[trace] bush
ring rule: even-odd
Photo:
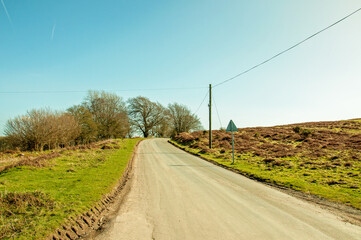
[[[309,137],[312,133],[313,132],[309,129],[303,129],[301,135],[305,138]]]
[[[181,133],[175,136],[174,139],[175,140],[180,143],[185,144],[191,144],[195,139],[195,138],[192,134],[184,132],[182,133]]]
[[[0,137],[0,151],[4,151],[10,149],[10,146],[9,145],[6,137]]]
[[[301,127],[297,126],[293,128],[293,131],[296,133],[300,134],[304,139],[308,137],[312,134],[312,131],[309,129],[302,129]]]
[[[23,150],[41,150],[55,148],[61,146],[65,146],[73,144],[75,139],[77,138],[80,132],[79,124],[73,116],[68,113],[60,112],[54,112],[48,109],[42,109],[38,110],[29,111],[26,115],[16,117],[16,118],[8,120],[5,127],[5,133],[7,137],[7,143],[13,148],[19,147]]]
[[[293,128],[293,130],[294,132],[299,134],[300,132],[301,134],[301,127],[297,126]]]

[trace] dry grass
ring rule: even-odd
[[[49,151],[37,152],[35,151],[31,152],[25,151],[24,152],[13,150],[7,150],[3,152],[0,152],[0,173],[7,171],[12,168],[23,166],[40,167],[44,167],[48,165],[49,161],[54,158],[62,156],[65,153],[71,151],[82,150],[86,151],[100,149],[100,150],[113,149],[119,149],[118,143],[114,140],[105,140],[98,142],[92,143],[85,145],[80,145],[57,149]]]
[[[357,207],[361,209],[361,179],[360,175],[361,169],[361,120],[350,120],[346,121],[305,123],[271,127],[244,128],[234,133],[235,139],[235,147],[236,163],[233,167],[238,168],[250,175],[255,175],[266,180],[291,187],[298,190],[309,192]],[[231,134],[223,130],[213,131],[213,149],[208,149],[208,131],[193,132],[192,134],[180,134],[173,139],[190,151],[197,153],[226,165],[231,163]]]
[[[341,121],[339,122],[326,122],[298,124],[282,126],[270,127],[244,128],[239,131],[234,133],[235,139],[235,151],[240,154],[249,153],[262,158],[280,158],[298,156],[313,159],[324,157],[331,159],[337,159],[345,163],[361,159],[361,122],[347,121]],[[208,131],[205,135],[203,131],[190,133],[182,133],[174,138],[178,143],[188,145],[192,148],[200,148],[207,147],[208,143]],[[232,135],[222,130],[217,130],[213,132],[213,140],[212,145],[216,150],[224,151],[231,148],[230,140]],[[346,131],[341,127],[344,127],[348,130],[353,129],[352,133]],[[341,129],[335,133],[334,129]]]
[[[30,228],[36,225],[36,220],[35,216],[40,216],[53,209],[55,205],[54,201],[47,195],[41,192],[35,191],[36,192],[14,193],[0,193],[0,222],[1,224],[0,239],[13,239],[20,233],[26,229]]]

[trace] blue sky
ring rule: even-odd
[[[0,133],[8,119],[35,108],[49,107],[58,110],[63,110],[82,101],[88,89],[114,91],[125,100],[131,97],[142,95],[166,105],[172,102],[178,102],[187,105],[192,111],[196,110],[204,97],[209,83],[216,84],[270,57],[361,7],[360,0],[305,0],[301,1],[269,0],[244,1],[240,0],[176,1],[105,0],[101,1],[85,0],[3,0],[7,10],[0,3]],[[213,89],[213,93],[223,128],[232,118],[238,127],[263,126],[309,121],[361,118],[361,44],[361,12],[269,63],[241,77]],[[208,123],[208,111],[206,101],[197,113],[206,128]],[[213,120],[215,129],[221,126],[214,108]],[[193,88],[173,90],[140,90],[159,88]],[[53,91],[77,91],[59,93]],[[119,90],[139,89],[130,91]]]

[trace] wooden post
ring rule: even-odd
[[[210,83],[209,85],[209,147],[211,150],[212,146],[212,87]]]

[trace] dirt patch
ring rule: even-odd
[[[130,188],[129,182],[132,176],[132,172],[134,160],[136,155],[137,147],[141,141],[139,141],[136,146],[133,153],[132,157],[129,161],[126,169],[124,172],[122,177],[117,184],[115,188],[100,201],[89,210],[82,215],[77,218],[71,218],[62,226],[56,230],[53,234],[48,237],[48,239],[53,240],[65,240],[84,239],[88,239],[103,229],[104,225],[109,222],[111,218],[118,210],[127,193],[129,192]]]

